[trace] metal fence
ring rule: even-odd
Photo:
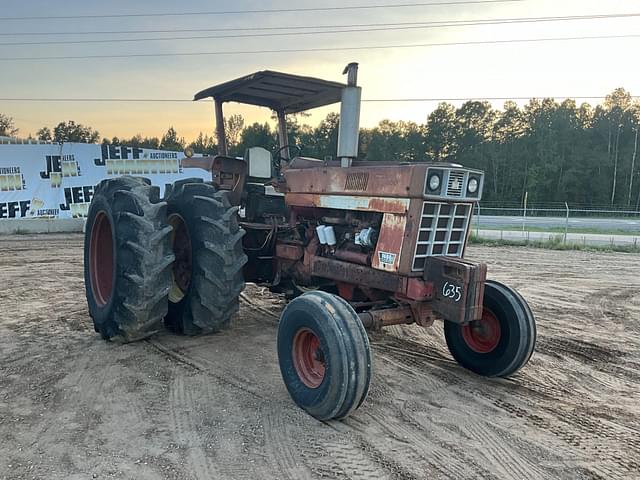
[[[512,215],[527,216],[565,216],[568,210],[571,216],[600,217],[606,218],[619,217],[640,217],[640,209],[633,206],[599,205],[575,204],[562,202],[562,203],[551,202],[547,203],[529,203],[525,208],[522,204],[507,202],[482,202],[479,208],[487,214],[508,216]]]
[[[520,241],[539,241],[559,243],[574,243],[588,245],[621,245],[637,247],[640,243],[640,212],[619,208],[597,208],[564,204],[561,208],[556,204],[521,206],[502,205],[500,206],[483,204],[474,207],[474,232],[476,236],[484,238]]]

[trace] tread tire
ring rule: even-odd
[[[444,328],[446,342],[450,352],[456,361],[462,366],[480,375],[490,377],[507,377],[513,374],[523,367],[530,359],[534,351],[537,336],[535,319],[527,303],[521,295],[513,289],[495,281],[486,281],[483,305],[492,311],[500,323],[501,337],[494,350],[487,353],[479,353],[470,348],[464,338],[461,325],[451,322],[445,321]]]
[[[314,417],[320,420],[340,419],[348,416],[362,404],[368,393],[372,371],[371,352],[367,334],[357,314],[345,300],[335,295],[321,291],[312,291],[297,297],[288,304],[282,314],[279,322],[277,347],[280,369],[286,387],[295,403]],[[308,329],[318,338],[320,348],[325,359],[325,370],[321,381],[317,387],[311,388],[304,382],[298,373],[294,360],[294,345],[297,334]]]
[[[170,228],[166,222],[166,203],[159,200],[159,187],[150,185],[150,180],[137,177],[125,176],[104,180],[97,186],[88,212],[84,248],[84,277],[89,313],[93,320],[95,330],[101,334],[102,338],[130,342],[147,338],[162,329],[162,321],[167,311],[167,298],[171,282],[171,265],[173,258],[169,243]],[[109,298],[104,302],[97,299],[91,276],[90,257],[91,237],[97,216],[108,219],[111,231],[113,252],[112,260],[113,284]]]
[[[189,237],[192,262],[189,285],[182,299],[176,302],[170,300],[165,325],[175,333],[189,335],[213,333],[229,327],[232,317],[239,309],[239,295],[245,285],[242,271],[247,259],[242,247],[243,230],[238,226],[237,207],[231,206],[227,198],[227,192],[217,191],[213,185],[198,178],[189,178],[174,183],[165,197],[168,205],[168,216],[179,215],[186,225]]]

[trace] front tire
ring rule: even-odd
[[[526,301],[514,290],[496,281],[487,281],[485,285],[482,319],[465,325],[445,321],[444,329],[447,346],[455,360],[462,366],[480,375],[491,377],[506,377],[512,375],[528,362],[535,348],[536,336],[535,319]]]
[[[360,406],[368,393],[371,375],[371,356],[368,338],[357,314],[347,302],[338,296],[321,291],[313,291],[297,297],[287,305],[280,318],[277,343],[280,370],[286,387],[295,403],[311,415],[321,420],[345,418]]]
[[[166,203],[160,201],[158,187],[151,186],[147,179],[126,176],[118,178],[103,180],[96,188],[88,213],[84,246],[84,277],[89,313],[93,320],[95,330],[105,339],[116,339],[127,342],[143,339],[155,333],[162,328],[162,320],[167,310],[167,300],[170,284],[170,266],[173,260],[169,245],[169,236],[171,229],[166,223]]]

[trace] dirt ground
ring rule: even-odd
[[[298,479],[313,478],[366,479],[543,479],[640,478],[640,257],[634,255],[473,246],[468,257],[488,261],[491,277],[514,286],[529,300],[539,324],[537,351],[526,368],[509,380],[480,378],[458,367],[448,355],[440,328],[400,327],[372,336],[375,372],[370,393],[362,408],[346,421],[321,423],[294,407],[280,378],[275,351],[276,316],[282,307],[280,299],[257,287],[248,285],[234,329],[219,335],[187,339],[166,334],[132,345],[104,343],[94,332],[86,310],[82,273],[82,237],[78,235],[0,237],[0,479],[76,479],[99,478],[156,479]]]

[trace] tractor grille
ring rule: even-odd
[[[452,204],[432,202],[424,202],[421,220],[413,263],[413,271],[423,271],[428,256],[452,256],[461,257],[465,246],[470,219],[472,204],[466,204],[460,203]]]
[[[457,197],[461,197],[463,192],[465,172],[461,171],[455,171],[451,170],[449,174],[447,185],[447,196]]]
[[[366,191],[367,189],[369,175],[368,172],[360,172],[356,173],[349,173],[346,178],[345,186],[345,190],[351,190]]]

